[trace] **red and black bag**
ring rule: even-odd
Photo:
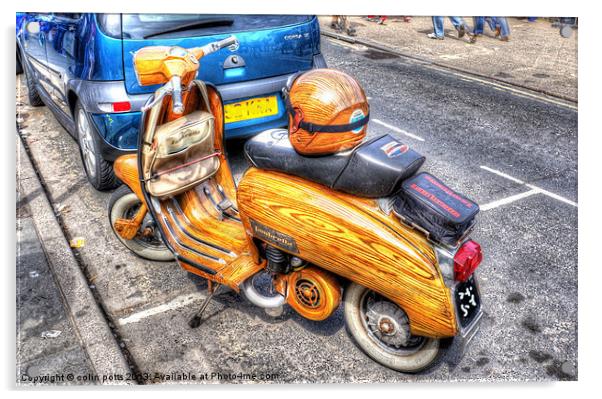
[[[394,212],[407,223],[418,227],[427,232],[432,240],[450,246],[455,246],[467,235],[474,224],[479,208],[478,204],[451,189],[429,173],[423,172],[404,181],[401,190],[396,199],[394,205]]]

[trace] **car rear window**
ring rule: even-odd
[[[152,38],[175,38],[223,34],[254,30],[273,28],[304,23],[311,21],[311,16],[305,15],[234,15],[222,14],[218,15],[208,14],[122,14],[120,19],[117,14],[99,14],[98,20],[104,32],[112,37],[138,40]]]

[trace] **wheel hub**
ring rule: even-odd
[[[85,165],[88,172],[91,176],[95,176],[96,172],[96,159],[94,154],[93,139],[90,126],[89,125],[83,110],[80,108],[78,115],[78,131],[80,139],[80,144],[82,152]]]
[[[378,326],[379,330],[382,334],[389,335],[394,335],[396,330],[396,327],[393,321],[386,317],[381,317],[381,318],[378,323]]]
[[[368,327],[371,333],[380,341],[386,345],[397,349],[415,345],[421,338],[412,336],[409,329],[409,320],[406,314],[396,305],[389,301],[381,300],[368,304],[366,315]]]

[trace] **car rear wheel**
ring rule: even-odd
[[[43,106],[44,104],[41,98],[39,93],[36,88],[33,78],[27,68],[24,68],[25,76],[26,83],[28,92],[28,101],[30,105],[36,107]]]
[[[23,73],[23,69],[21,61],[21,59],[18,48],[17,47],[16,56],[16,75],[19,75]]]
[[[100,191],[105,191],[117,187],[120,183],[114,173],[112,163],[105,160],[100,153],[95,137],[96,133],[92,124],[87,114],[78,101],[75,108],[75,119],[77,135],[80,148],[80,153],[86,174],[89,181],[93,187]]]

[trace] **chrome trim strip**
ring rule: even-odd
[[[169,222],[165,216],[161,214],[161,216],[166,227],[175,243],[179,246],[197,255],[204,257],[222,264],[227,263],[223,259],[207,254],[201,252],[191,247],[184,243],[180,242],[177,238],[175,233]]]
[[[204,240],[198,238],[188,231],[185,226],[182,226],[171,207],[167,207],[168,212],[174,221],[179,230],[194,241],[207,246],[223,253],[230,256],[237,256],[234,253],[224,248],[217,245]],[[179,215],[181,215],[187,223],[187,224],[191,224],[187,217],[182,211],[176,199],[172,198],[172,203],[176,209]]]

